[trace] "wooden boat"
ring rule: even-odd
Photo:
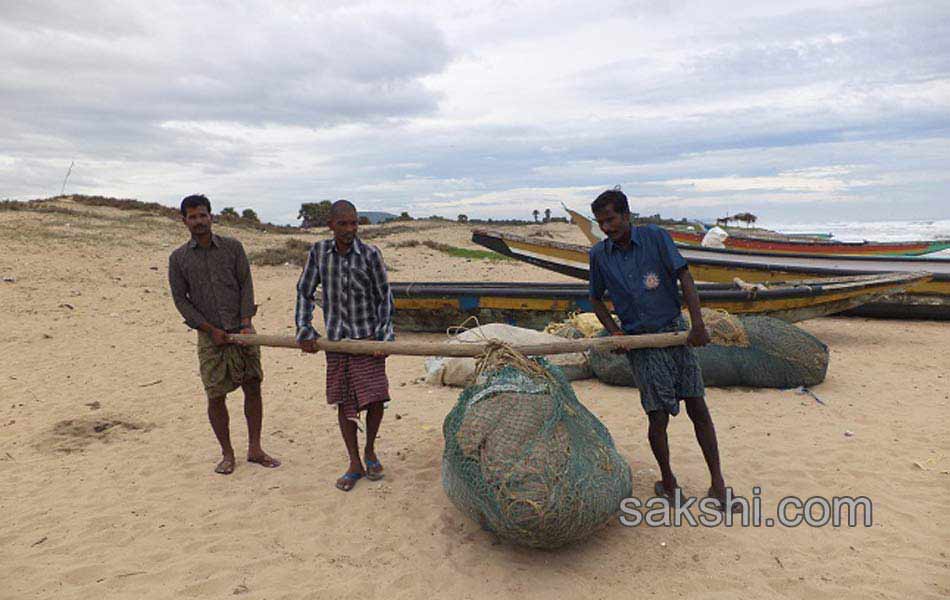
[[[834,237],[832,233],[826,232],[807,232],[787,233],[782,234],[793,239],[809,239],[830,240]]]
[[[815,238],[804,239],[798,236],[790,236],[776,233],[772,234],[747,234],[730,229],[730,236],[723,241],[726,248],[731,250],[791,254],[823,255],[886,256],[918,256],[937,252],[950,248],[950,240],[938,240],[903,242],[846,242]],[[579,213],[564,207],[591,243],[603,239],[603,235],[594,223]],[[704,234],[672,227],[666,227],[674,241],[685,246],[700,247]]]
[[[751,283],[786,281],[801,278],[821,278],[890,273],[932,273],[932,279],[920,280],[899,293],[893,293],[847,310],[848,314],[879,317],[939,319],[950,320],[950,260],[915,257],[888,257],[822,256],[757,253],[678,245],[696,281],[730,283],[737,277]],[[473,230],[473,241],[502,254],[537,266],[583,280],[588,280],[588,247],[483,230]]]
[[[393,293],[395,306],[394,324],[399,331],[443,332],[471,317],[477,318],[479,323],[501,322],[534,329],[543,329],[548,323],[564,320],[575,312],[592,312],[586,283],[391,282],[390,286]],[[699,283],[697,287],[703,307],[722,309],[735,314],[762,314],[794,322],[827,315],[858,306],[886,294],[891,294],[928,279],[930,274],[914,274],[871,275],[771,283],[754,285],[735,283]]]
[[[851,242],[816,239],[799,239],[787,236],[772,239],[758,236],[732,233],[723,242],[726,249],[762,251],[782,253],[833,255],[880,256],[918,256],[937,252],[950,248],[950,241],[938,240],[899,242],[875,242],[871,241]],[[699,233],[671,230],[669,231],[674,241],[692,246],[700,246],[705,234]]]

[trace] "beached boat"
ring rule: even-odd
[[[738,252],[721,249],[677,245],[687,262],[696,281],[731,283],[736,277],[751,283],[785,281],[803,278],[821,278],[890,273],[932,273],[932,279],[915,283],[903,292],[889,294],[848,310],[847,314],[880,317],[939,319],[950,320],[950,260],[918,257],[890,257],[824,256]],[[588,280],[588,255],[589,247],[484,230],[474,230],[472,238],[474,242],[507,256],[582,280]]]
[[[534,329],[543,329],[548,323],[564,320],[574,313],[592,311],[586,283],[391,282],[390,286],[394,296],[395,309],[394,324],[399,331],[441,332],[458,325],[470,317],[475,317],[479,323],[501,322]],[[822,316],[853,308],[884,295],[895,293],[929,278],[930,274],[887,274],[758,284],[724,283],[706,283],[696,284],[703,307],[722,309],[734,314],[762,314],[794,322]]]
[[[950,240],[937,240],[902,242],[845,242],[817,238],[805,238],[774,233],[743,233],[732,228],[723,243],[726,249],[737,251],[745,251],[787,254],[875,256],[919,256],[934,253],[950,248]],[[676,227],[665,227],[676,243],[692,247],[700,247],[705,234]],[[591,243],[603,239],[603,235],[594,223],[579,213],[564,207],[576,225],[580,228]]]
[[[749,234],[732,233],[722,242],[727,249],[742,250],[765,251],[777,253],[871,256],[919,256],[934,253],[950,248],[950,241],[940,240],[896,242],[875,242],[871,241],[851,242],[816,239],[801,239],[789,236],[770,238]],[[669,229],[670,234],[674,241],[692,246],[701,246],[704,234]]]

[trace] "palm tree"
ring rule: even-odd
[[[537,222],[538,222],[540,213],[537,209],[534,209],[532,215],[533,213],[534,221]]]

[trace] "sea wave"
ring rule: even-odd
[[[934,240],[950,240],[950,219],[934,220],[875,221],[867,222],[784,223],[759,223],[755,225],[786,233],[829,233],[833,235],[833,239],[841,241],[871,241],[884,242]],[[950,256],[950,250],[945,250],[930,256]]]

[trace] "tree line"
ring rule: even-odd
[[[297,217],[301,222],[301,228],[323,227],[327,225],[332,202],[328,200],[317,202],[301,204]],[[521,224],[531,223],[530,221],[518,219],[472,219],[464,213],[459,213],[455,220],[459,223],[470,223]],[[535,209],[532,214],[535,223],[562,222],[569,222],[565,217],[551,217],[551,209],[544,209],[544,218],[540,221],[541,211]],[[397,216],[382,221],[382,223],[391,222],[402,222],[415,220],[408,212],[404,211]],[[430,215],[426,220],[448,221],[449,219],[439,215]],[[365,217],[360,217],[360,224],[368,224],[369,220]]]

